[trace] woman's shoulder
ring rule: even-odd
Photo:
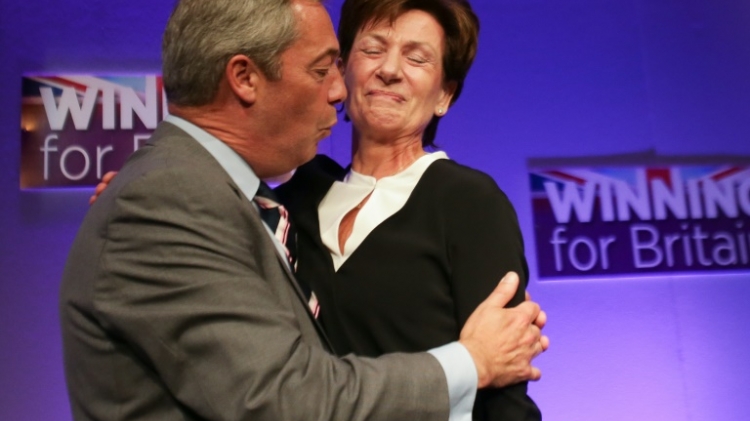
[[[423,190],[423,200],[434,204],[434,209],[448,221],[450,227],[456,228],[455,232],[461,233],[466,232],[466,224],[479,224],[490,230],[502,227],[517,226],[517,215],[514,207],[508,196],[500,188],[492,176],[484,172],[456,162],[451,160],[436,161]]]
[[[442,159],[433,163],[425,174],[425,181],[444,190],[454,193],[465,194],[504,194],[497,184],[493,177],[482,171],[459,163],[453,160],[447,159]]]

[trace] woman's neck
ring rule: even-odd
[[[387,142],[369,139],[354,132],[352,144],[353,157],[352,162],[352,169],[358,173],[378,179],[396,174],[407,168],[419,158],[426,154],[422,146],[421,137],[410,137]]]

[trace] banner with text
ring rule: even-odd
[[[22,77],[21,149],[20,184],[22,189],[95,186],[103,174],[111,170],[118,170],[129,156],[145,142],[167,112],[166,99],[163,93],[161,75],[118,76],[59,75],[35,75]]]
[[[687,272],[750,269],[750,165],[729,164],[693,165],[604,166],[530,167],[530,173],[535,237],[540,278],[628,275],[661,272]]]

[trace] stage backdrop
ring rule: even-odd
[[[537,360],[545,376],[529,390],[549,421],[705,421],[750,419],[746,393],[750,369],[746,321],[750,316],[750,274],[745,271],[684,271],[677,277],[664,272],[616,278],[589,276],[547,280],[538,272],[528,160],[534,158],[597,156],[651,151],[661,155],[750,155],[750,1],[741,0],[473,0],[482,22],[480,52],[461,98],[440,125],[437,142],[453,159],[492,174],[517,208],[531,270],[530,292],[548,311],[552,350]],[[63,375],[57,311],[58,284],[67,251],[86,209],[89,190],[19,191],[22,74],[82,74],[159,73],[160,35],[174,1],[118,0],[18,1],[2,0],[0,12],[0,266],[0,419],[18,421],[70,421]],[[350,150],[348,126],[340,125],[320,149],[345,163]],[[341,0],[330,1],[335,21]]]

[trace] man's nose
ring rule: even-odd
[[[347,96],[347,92],[342,73],[343,64],[337,64],[336,68],[332,71],[334,79],[330,87],[329,92],[329,103],[333,104],[337,104],[343,102]]]

